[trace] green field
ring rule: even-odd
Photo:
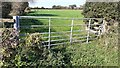
[[[40,10],[36,11],[30,11],[32,12],[26,15],[30,16],[28,15],[33,16],[43,16],[56,17],[64,17],[75,18],[73,17],[78,18],[83,18],[83,14],[82,16],[81,12],[82,14],[82,10]]]
[[[105,46],[104,39],[103,37],[103,39],[99,39],[95,40],[88,44],[83,44],[79,43],[71,45],[65,45],[65,49],[61,44],[61,46],[57,46],[50,48],[58,52],[63,53],[63,54],[66,58],[65,60],[68,65],[77,66],[117,66],[118,62],[118,55],[117,51],[116,46],[110,44],[110,46]],[[79,10],[40,10],[38,11],[33,11],[25,15],[28,16],[34,16],[51,17],[60,17],[77,18],[81,18],[85,17],[81,14],[83,12]],[[51,30],[53,32],[59,32],[66,31],[70,31],[70,27],[64,27],[64,25],[71,25],[71,20],[59,20],[53,19],[52,21],[51,19],[51,24],[54,25],[59,25],[62,27],[52,27]],[[48,19],[22,19],[21,22],[21,26],[25,26],[40,25],[48,25]],[[30,28],[26,29],[21,28],[21,33],[26,33],[43,32],[48,32],[48,26],[45,27],[34,28]],[[73,30],[85,30],[85,26],[74,26]],[[83,20],[76,20],[75,19],[74,24],[84,24]],[[79,32],[74,34],[78,34],[85,35],[86,37],[86,32]],[[60,35],[64,37],[65,38],[69,38],[66,36],[70,34],[62,34]],[[54,35],[55,37],[55,34],[52,35]],[[59,39],[58,37],[57,39]],[[104,42],[101,42],[102,41]],[[57,34],[58,35],[57,33],[56,36]]]
[[[83,12],[79,10],[41,10],[39,11],[33,11],[28,14],[25,15],[30,16],[34,16],[49,17],[56,17],[71,18],[83,18],[83,15],[81,13]],[[51,21],[51,25],[57,25],[55,26],[60,25],[64,27],[61,27],[52,27],[54,31],[61,31],[64,30],[62,31],[70,30],[70,27],[65,27],[63,26],[66,25],[71,25],[72,20],[71,22],[71,20],[66,20],[56,19],[52,19]],[[35,25],[48,25],[48,19],[38,19],[32,20],[34,19],[30,20],[32,19],[29,20],[27,19],[23,21],[23,19],[21,23],[22,27],[24,25],[30,25],[28,26]],[[76,20],[75,19],[74,24],[83,24],[83,20]],[[80,29],[77,27],[75,27],[75,29]],[[26,20],[27,20],[27,24],[26,21]],[[45,28],[44,30],[46,30]]]
[[[83,18],[83,15],[81,13],[83,12],[80,10],[41,10],[37,11],[32,11],[29,13],[25,15],[28,16],[34,16],[49,17],[54,17],[67,18],[71,18],[69,19],[62,19],[52,18],[51,21],[51,32],[58,32],[71,31],[72,19],[73,18]],[[49,19],[47,18],[48,19],[43,19],[39,18],[41,19],[22,19],[21,22],[21,26],[28,26],[30,27],[36,25],[46,25],[42,27],[29,28],[27,29],[21,28],[21,33],[33,33],[38,32],[42,33],[43,32],[48,32],[49,30],[49,26],[48,28],[49,23]],[[80,32],[73,32],[73,35],[76,34],[78,34],[82,36],[87,36],[87,34],[85,30],[85,27],[86,26],[80,24],[84,24],[83,20],[82,19],[80,20],[74,20],[74,22],[73,31],[78,31]],[[56,36],[58,35],[63,37],[61,39],[65,38],[69,39],[70,32],[66,33],[56,34],[51,34],[51,36]],[[53,38],[53,40],[59,39],[61,38]],[[81,32],[78,30],[83,30],[85,31]],[[74,36],[72,37],[76,38],[79,36]],[[75,25],[79,25],[80,26],[75,26]],[[44,36],[49,36],[47,35],[46,35]],[[77,39],[82,39],[80,38],[79,38]]]

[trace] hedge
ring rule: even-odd
[[[83,10],[83,15],[87,18],[93,18],[91,17],[98,18],[105,18],[107,21],[111,19],[118,20],[118,2],[107,2],[109,3],[103,2],[86,2],[85,6]]]

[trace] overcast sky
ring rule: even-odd
[[[82,5],[87,1],[85,0],[34,0],[34,2],[30,2],[30,7],[38,7],[36,6],[41,7],[43,7],[41,6],[48,8],[50,8],[54,5],[59,5],[66,6],[70,5],[75,4],[78,6]]]

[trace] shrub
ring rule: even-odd
[[[59,66],[60,68],[61,66],[65,66],[71,64],[68,62],[70,60],[69,57],[65,57],[69,55],[67,53],[65,53],[65,51],[66,50],[64,46],[60,46],[60,47],[54,47],[50,49],[47,49],[48,48],[42,45],[42,38],[41,38],[41,34],[38,33],[34,33],[34,34],[29,34],[25,38],[24,42],[23,40],[22,41],[21,40],[19,41],[19,45],[16,46],[16,45],[13,45],[12,43],[15,43],[12,41],[12,43],[9,43],[9,42],[11,42],[11,40],[9,40],[9,37],[11,39],[11,37],[15,37],[16,35],[13,35],[11,36],[11,35],[13,32],[10,32],[9,30],[6,30],[3,32],[3,36],[4,36],[6,42],[3,43],[3,45],[4,47],[2,47],[2,53],[1,54],[3,55],[2,61],[1,61],[2,67],[9,67],[12,68],[12,67],[49,67],[49,66]],[[13,39],[16,40],[16,38],[14,38],[12,39],[13,40]],[[8,35],[6,36],[6,35]],[[8,42],[6,43],[6,42]],[[5,35],[5,36],[4,36]],[[7,44],[8,43],[8,44]],[[2,46],[2,45],[1,45]],[[6,46],[5,46],[6,45]]]
[[[108,21],[111,19],[118,20],[118,3],[116,2],[107,2],[109,3],[105,2],[86,2],[83,12],[84,17],[89,18],[104,18]]]
[[[12,62],[14,62],[10,60],[13,60],[16,54],[17,54],[16,50],[17,46],[19,43],[18,44],[19,41],[17,31],[13,29],[12,30],[6,29],[4,29],[2,35],[2,42],[0,44],[0,48],[1,52],[0,50],[1,55],[0,53],[1,57],[1,63],[5,65],[6,66],[7,66],[11,65],[12,67]],[[2,61],[3,61],[3,62],[2,63]]]

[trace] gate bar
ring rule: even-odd
[[[70,36],[70,44],[72,44],[72,40],[73,30],[74,23],[74,19],[72,19],[71,28],[71,29],[70,33],[71,31]]]
[[[48,38],[49,36],[48,42],[49,40],[48,47],[49,49],[51,45],[51,18],[49,18],[49,35]]]

